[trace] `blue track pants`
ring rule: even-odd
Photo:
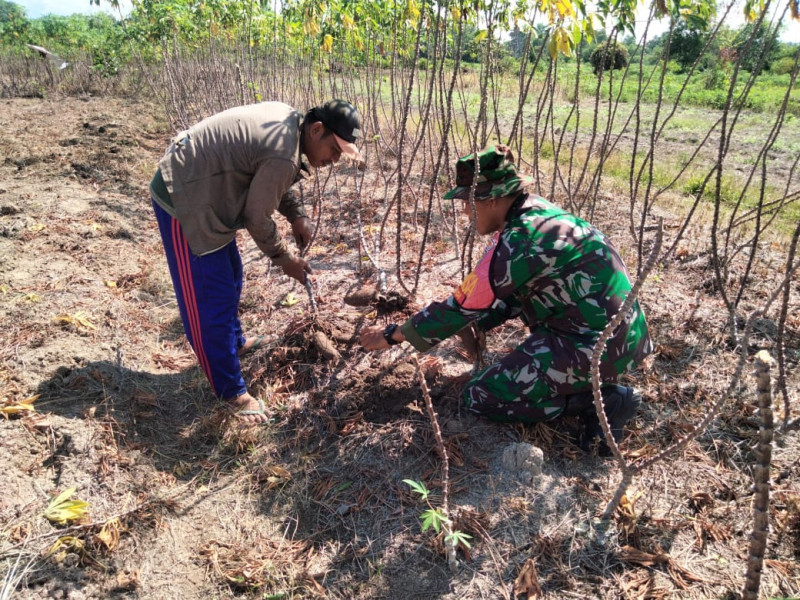
[[[245,342],[238,314],[242,285],[243,271],[241,259],[235,239],[219,250],[202,256],[192,254],[179,222],[156,203],[152,202],[158,223],[185,333],[214,392],[220,398],[231,398],[245,393],[247,389],[242,375],[237,351]]]

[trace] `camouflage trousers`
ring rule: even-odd
[[[566,403],[565,396],[588,389],[591,385],[590,374],[590,362],[594,343],[590,340],[577,340],[554,334],[543,327],[535,330],[524,342],[498,362],[491,365],[468,382],[464,391],[464,403],[471,411],[494,420],[532,423],[555,418],[563,412]],[[604,354],[600,368],[601,380],[605,383],[614,383],[620,375]]]

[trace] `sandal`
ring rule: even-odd
[[[258,402],[259,408],[257,409],[245,409],[234,412],[236,416],[247,416],[251,415],[262,416],[262,415],[266,416],[265,407],[264,401],[259,398],[255,398]]]
[[[238,349],[237,353],[239,357],[249,354],[257,350],[266,345],[268,339],[266,335],[259,335],[254,339],[250,345],[247,345],[247,340],[242,347]]]
[[[265,402],[262,399],[251,396],[246,403],[252,405],[253,400],[257,401],[258,405],[258,409],[248,409],[244,408],[233,412],[233,417],[240,420],[244,423],[255,425],[265,425],[270,422],[269,415],[267,414]],[[247,417],[262,417],[254,420]]]

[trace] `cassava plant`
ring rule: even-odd
[[[412,360],[425,403],[426,409],[433,429],[437,450],[442,460],[442,500],[441,507],[435,508],[431,505],[428,499],[430,493],[423,483],[411,480],[403,480],[416,492],[420,494],[422,498],[428,505],[428,509],[421,514],[423,532],[432,526],[438,534],[441,529],[444,534],[444,541],[449,566],[452,572],[456,572],[458,565],[456,551],[459,544],[470,547],[468,540],[472,537],[463,532],[452,529],[452,521],[449,514],[449,459],[442,435],[437,416],[434,409],[423,371],[416,356],[412,354]]]

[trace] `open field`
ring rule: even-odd
[[[383,173],[397,163],[376,144],[366,173],[344,164],[318,173],[305,188],[320,226],[310,253],[319,312],[312,314],[304,291],[269,266],[246,236],[240,238],[246,273],[242,318],[248,332],[270,335],[270,344],[243,361],[255,392],[269,398],[276,417],[268,427],[242,430],[232,425],[215,401],[184,339],[146,187],[171,133],[159,111],[142,101],[88,97],[0,100],[0,357],[0,400],[33,399],[36,412],[0,421],[0,575],[17,583],[12,598],[232,598],[452,599],[511,598],[540,586],[544,598],[732,598],[742,587],[751,523],[753,450],[759,431],[750,375],[709,428],[683,452],[651,467],[633,482],[610,536],[600,543],[593,524],[616,488],[620,473],[612,461],[584,454],[570,442],[574,422],[529,427],[489,423],[459,408],[459,387],[472,366],[457,343],[448,341],[422,360],[450,457],[451,508],[457,528],[472,536],[472,549],[459,552],[460,570],[451,575],[436,535],[420,531],[419,515],[426,507],[402,480],[422,480],[441,501],[442,466],[409,353],[403,348],[369,356],[358,349],[354,333],[365,323],[400,320],[414,308],[447,294],[461,277],[446,229],[436,230],[421,263],[421,289],[408,308],[388,315],[344,305],[343,295],[373,280],[358,252],[357,212],[368,225],[379,225],[385,207],[377,198]],[[630,380],[646,398],[623,446],[626,456],[649,457],[685,433],[727,388],[738,357],[725,332],[727,310],[715,287],[706,230],[694,222],[671,262],[658,268],[641,293],[658,351]],[[800,439],[794,430],[778,436],[773,450],[769,539],[762,583],[763,598],[800,597]],[[742,312],[759,307],[784,263],[783,243],[776,239],[754,265]],[[636,255],[628,234],[627,200],[603,194],[593,219],[631,259]],[[786,357],[796,419],[800,353],[800,286],[794,278],[787,320]],[[42,517],[51,497],[73,486],[90,511],[84,521],[58,527]],[[503,462],[505,450],[517,442],[533,443],[544,451],[543,474],[534,477]],[[525,334],[518,324],[508,324],[490,334],[490,356],[514,346]],[[775,336],[774,314],[758,319],[748,350],[770,348]],[[421,235],[409,210],[404,211],[404,242],[414,249]],[[666,202],[655,207],[670,238],[680,222]],[[323,332],[340,356],[331,360],[313,340]],[[692,150],[682,132],[669,141],[671,154]],[[406,279],[418,265],[411,250],[400,264]],[[787,157],[798,150],[791,136],[780,139]],[[388,270],[396,263],[388,241],[382,257]],[[742,265],[733,263],[729,277],[743,276]],[[699,116],[689,110],[680,117],[692,122]]]

